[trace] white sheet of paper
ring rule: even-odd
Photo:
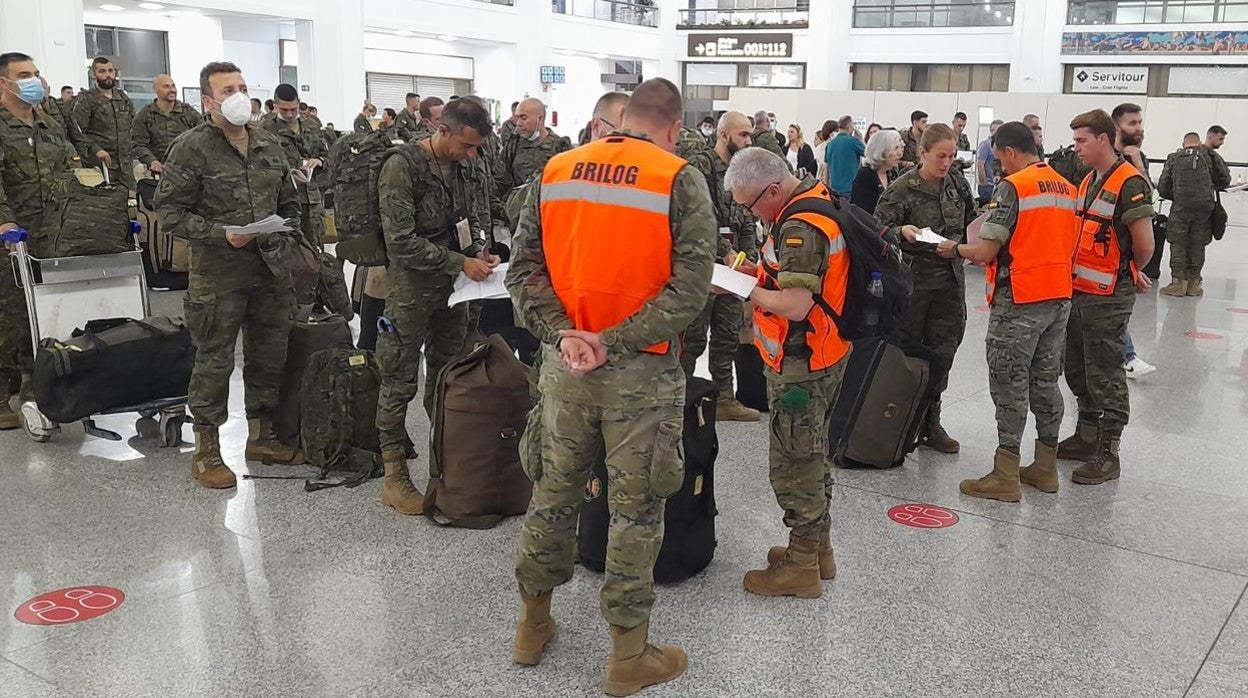
[[[736,271],[725,265],[715,264],[713,269],[712,284],[717,287],[734,294],[744,299],[748,298],[750,294],[757,284],[756,277]]]
[[[967,242],[973,244],[979,240],[979,235],[983,225],[986,221],[992,211],[989,210],[980,215],[969,224],[967,228]]]
[[[955,159],[965,162],[969,163],[975,161],[975,153],[972,151],[957,151],[956,154]]]
[[[225,226],[226,232],[241,235],[254,235],[277,232],[284,232],[292,230],[284,219],[276,213],[271,216],[244,226]]]
[[[934,244],[939,244],[946,241],[946,238],[925,227],[919,230],[917,241],[920,242]]]
[[[477,300],[509,298],[509,294],[504,284],[509,264],[503,263],[497,266],[486,280],[481,282],[474,282],[461,272],[454,283],[453,292],[448,300],[448,308],[460,303]]]

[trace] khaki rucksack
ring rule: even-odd
[[[389,130],[347,135],[335,142],[329,153],[329,168],[333,176],[335,230],[337,235],[336,255],[358,266],[386,266],[387,260],[379,204],[377,183],[381,169],[392,148],[404,143]]]
[[[1178,206],[1188,210],[1213,210],[1215,202],[1215,191],[1213,186],[1210,156],[1200,147],[1183,149],[1173,153],[1167,158],[1166,169],[1170,176],[1163,179],[1164,188],[1159,187],[1159,195],[1172,201]]]

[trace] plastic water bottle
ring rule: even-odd
[[[868,293],[872,298],[867,302],[869,303],[864,313],[864,317],[865,323],[869,326],[877,326],[879,322],[880,308],[882,304],[883,296],[883,289],[882,276],[880,272],[873,272],[868,288]]]

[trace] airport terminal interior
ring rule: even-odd
[[[77,176],[97,154],[78,103],[100,92],[99,67],[111,67],[136,113],[173,85],[172,100],[209,113],[210,127],[242,128],[199,71],[213,61],[232,61],[254,97],[323,123],[325,161],[334,142],[392,129],[396,112],[416,120],[437,156],[457,118],[480,112],[505,139],[567,137],[569,149],[600,144],[601,96],[653,89],[663,77],[680,93],[686,130],[712,158],[731,118],[766,119],[779,137],[816,146],[827,121],[861,142],[872,124],[903,133],[961,120],[970,149],[956,148],[975,215],[993,216],[997,178],[983,164],[997,130],[1025,123],[1050,158],[1075,141],[1070,122],[1093,110],[1139,115],[1134,149],[1118,120],[1116,150],[1141,155],[1157,226],[1171,225],[1157,277],[1135,296],[1128,327],[1135,354],[1106,370],[1128,386],[1130,417],[1119,442],[1120,475],[1096,485],[1071,482],[1079,463],[1060,459],[1056,494],[1023,485],[1018,503],[966,496],[958,484],[993,470],[999,435],[986,347],[995,329],[982,266],[965,266],[965,328],[937,414],[957,453],[918,444],[896,468],[830,467],[828,518],[837,571],[814,598],[752,594],[748,571],[798,565],[798,540],[774,563],[767,550],[790,542],[790,528],[771,481],[788,424],[766,412],[756,421],[725,421],[721,396],[713,470],[682,486],[713,497],[714,559],[681,581],[655,584],[648,641],[687,652],[684,672],[635,686],[644,697],[934,696],[1243,698],[1248,689],[1248,192],[1248,1],[1218,0],[314,0],[139,2],[130,0],[0,0],[0,53],[19,52],[46,80],[36,118],[62,96],[66,122],[47,126],[78,150]],[[604,617],[633,602],[599,597],[605,575],[581,565],[550,597],[556,633],[535,667],[517,663],[518,559],[541,557],[520,510],[480,528],[400,513],[383,495],[391,476],[310,492],[316,467],[250,461],[243,371],[258,371],[245,336],[237,344],[218,450],[237,485],[211,489],[191,470],[204,434],[182,399],[162,404],[155,425],[134,412],[107,410],[56,427],[13,387],[14,426],[0,435],[0,697],[295,696],[545,697],[621,695],[622,640]],[[162,179],[138,250],[113,254],[98,273],[90,255],[30,264],[37,240],[9,245],[18,290],[6,283],[3,334],[26,326],[23,294],[41,337],[74,318],[103,320],[128,268],[151,316],[184,319],[220,281],[157,259],[155,225],[194,223]],[[1174,222],[1186,190],[1164,197],[1175,163],[1223,161],[1230,177],[1201,179],[1226,213],[1225,232],[1175,295]],[[0,67],[0,233],[19,225],[31,184],[14,108],[38,82]],[[352,296],[351,340],[370,322],[363,271],[340,247],[351,235],[339,210],[336,233],[319,239]],[[411,483],[425,493],[433,454],[422,386],[405,413]],[[284,188],[301,193],[304,213],[334,221],[334,209],[304,194],[316,185],[296,163]],[[142,187],[158,170],[136,155],[129,213],[148,215]],[[616,514],[606,556],[633,556],[622,530],[643,525]],[[1061,378],[1063,440],[1079,429],[1076,396]],[[508,248],[516,224],[495,210],[484,234]],[[163,159],[171,181],[180,178],[178,157],[211,157],[178,141]],[[380,390],[398,374],[381,318]],[[761,182],[732,205],[757,216],[771,183]],[[592,409],[541,398],[548,449],[553,411]],[[1037,423],[1029,414],[1020,454],[1030,463]],[[257,134],[270,119],[262,105],[247,130]],[[385,314],[404,313],[395,284]],[[60,280],[87,285],[57,300]],[[330,172],[320,186],[344,199]],[[706,351],[694,373],[712,378]],[[516,464],[516,430],[503,429]],[[641,218],[620,216],[619,236]],[[964,228],[942,235],[966,243]],[[419,346],[403,360],[422,364]]]

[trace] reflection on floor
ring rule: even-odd
[[[1248,447],[1248,316],[1232,311],[1247,306],[1248,227],[1239,226],[1211,249],[1203,299],[1139,298],[1132,324],[1136,346],[1159,370],[1132,386],[1133,419],[1123,443],[1124,477],[1099,488],[1064,485],[1057,496],[1028,491],[1019,506],[960,497],[957,481],[986,472],[996,440],[982,344],[987,314],[973,310],[946,401],[946,427],[964,446],[958,457],[919,452],[897,471],[840,471],[832,510],[840,574],[818,601],[766,600],[743,592],[740,578],[786,535],[766,477],[766,428],[762,425],[722,424],[717,489],[720,511],[718,556],[704,574],[659,593],[652,635],[688,648],[691,668],[680,680],[647,696],[818,695],[1075,696],[1248,696],[1248,532],[1248,483],[1242,459]],[[540,669],[521,669],[510,664],[517,519],[489,531],[445,530],[379,506],[379,484],[307,495],[296,481],[242,482],[235,492],[205,492],[190,481],[188,448],[166,451],[147,441],[104,442],[69,426],[49,444],[33,444],[20,431],[0,435],[7,458],[0,472],[0,595],[0,694],[7,696],[566,696],[598,694],[609,641],[598,612],[597,575],[583,571],[555,595],[560,634]],[[102,618],[60,628],[16,622],[13,609],[42,592],[90,583],[123,589],[126,603]],[[889,507],[914,500],[955,509],[962,520],[951,529],[923,530],[898,526],[884,515]],[[244,432],[240,391],[235,389],[232,418],[223,434],[227,461],[241,473]],[[969,274],[968,307],[982,306],[978,272]],[[132,436],[131,416],[100,420]],[[423,440],[428,424],[414,413],[411,432]],[[297,468],[272,467],[266,473],[301,473]],[[177,299],[164,297],[157,307],[177,308]],[[1070,396],[1065,433],[1074,426]],[[1191,339],[1193,329],[1216,337]]]

